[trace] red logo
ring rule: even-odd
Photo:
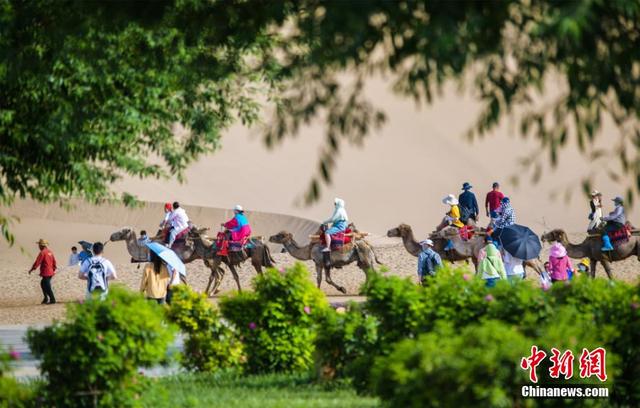
[[[606,349],[599,347],[591,351],[583,348],[579,361],[580,367],[579,374],[581,378],[588,378],[595,376],[602,382],[607,381],[606,366]],[[549,375],[553,378],[559,378],[561,374],[567,380],[573,377],[573,372],[574,356],[571,350],[567,350],[562,353],[554,347],[551,351],[550,361],[553,363],[549,370]],[[545,351],[539,349],[533,344],[530,356],[521,358],[520,367],[524,370],[529,370],[530,382],[537,383],[538,379],[536,371],[537,366],[545,359],[547,355]]]

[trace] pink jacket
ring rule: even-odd
[[[568,271],[571,267],[571,263],[567,255],[561,258],[550,256],[549,259],[550,277],[554,280],[562,280],[560,281],[568,280]]]

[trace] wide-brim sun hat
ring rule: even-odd
[[[49,244],[49,242],[47,240],[43,239],[39,239],[36,243],[39,245],[44,246],[48,246]]]
[[[611,200],[614,202],[617,203],[623,203],[624,201],[622,197],[620,196],[617,196]]]
[[[467,182],[464,182],[462,186],[462,190],[468,190],[473,188],[474,187]]]
[[[433,246],[434,244],[432,240],[430,239],[426,239],[422,241],[420,241],[420,245],[424,245]]]
[[[452,194],[450,194],[445,197],[442,199],[443,204],[450,205],[457,205],[459,204],[458,199]]]

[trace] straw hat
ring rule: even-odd
[[[45,246],[45,247],[49,245],[48,241],[43,239],[39,239],[36,243],[41,246]]]
[[[443,198],[442,202],[447,205],[457,205],[459,204],[458,199],[452,194],[450,194]]]

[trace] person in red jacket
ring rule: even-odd
[[[51,280],[54,275],[57,268],[56,260],[53,253],[49,250],[47,241],[41,238],[37,243],[40,251],[32,267],[28,272],[29,274],[39,267],[40,271],[41,282],[40,284],[44,297],[42,304],[55,304],[56,302],[51,284]]]

